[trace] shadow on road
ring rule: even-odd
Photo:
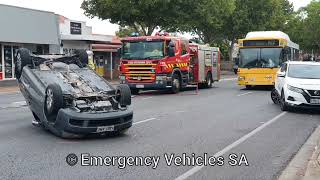
[[[273,86],[254,86],[250,88],[244,88],[240,90],[244,91],[270,91],[275,87]]]

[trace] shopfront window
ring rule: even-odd
[[[2,73],[2,46],[0,43],[0,73]],[[0,74],[0,78],[1,80],[1,76]]]
[[[13,51],[12,53],[12,46],[6,46],[5,44],[4,49],[4,61],[5,65],[4,63],[5,73],[5,78],[13,78],[12,72],[13,74],[12,67],[13,69],[13,64],[12,59],[13,61],[12,55]]]

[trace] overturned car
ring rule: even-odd
[[[38,56],[31,54],[29,50],[22,48],[17,51],[15,58],[15,67],[16,75],[20,89],[35,119],[32,124],[42,126],[58,136],[65,138],[73,138],[82,137],[86,135],[95,134],[103,135],[110,134],[122,134],[132,126],[133,112],[130,107],[131,103],[131,93],[128,85],[121,85],[114,87],[93,71],[87,67],[88,61],[88,54],[84,51],[79,50],[74,56],[54,55],[40,55]]]

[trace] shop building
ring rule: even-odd
[[[15,79],[15,74],[14,70],[15,66],[14,61],[14,56],[18,48],[26,48],[35,54],[73,54],[76,49],[81,49],[93,51],[96,66],[96,70],[100,75],[110,79],[114,79],[118,77],[118,71],[119,59],[117,55],[117,49],[120,48],[121,44],[120,40],[110,35],[104,35],[92,34],[92,27],[86,25],[86,22],[74,20],[71,20],[63,16],[55,14],[55,13],[12,6],[0,4],[0,23],[4,26],[1,26],[0,35],[0,81],[5,80],[10,80]]]
[[[33,53],[38,54],[58,53],[59,41],[59,36],[58,25],[55,13],[17,7],[13,6],[4,5],[0,4],[0,22],[1,26],[0,35],[0,80],[9,80],[15,78],[14,68],[14,55],[17,49],[22,47],[30,49]]]

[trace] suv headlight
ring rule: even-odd
[[[304,92],[303,89],[295,87],[288,85],[287,86],[290,91],[291,91],[299,93],[303,93]]]

